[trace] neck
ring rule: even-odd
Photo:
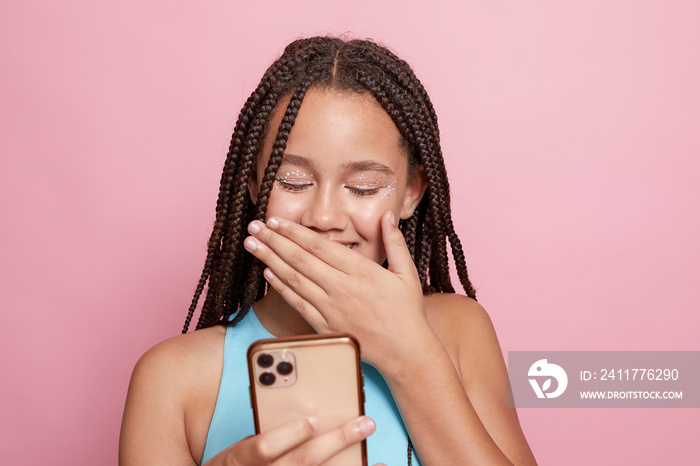
[[[254,304],[253,307],[258,318],[262,324],[269,332],[278,337],[311,334],[317,333],[309,323],[292,307],[288,304],[276,290],[270,288],[265,296]]]

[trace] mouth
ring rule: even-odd
[[[347,247],[348,248],[354,250],[356,250],[358,245],[357,243],[348,243],[343,245]]]

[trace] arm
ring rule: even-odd
[[[364,359],[379,369],[387,380],[421,459],[426,464],[445,464],[460,458],[467,464],[510,464],[508,457],[520,463],[534,463],[513,411],[507,408],[507,376],[496,338],[488,319],[467,320],[449,323],[450,332],[437,334],[432,326],[440,319],[429,321],[417,273],[400,232],[389,215],[384,215],[381,226],[389,266],[387,270],[370,260],[301,226],[285,220],[268,221],[268,227],[258,222],[250,230],[257,240],[246,240],[246,248],[269,266],[265,277],[280,295],[320,332],[343,331],[353,333],[361,342]],[[460,334],[466,329],[475,334],[467,336]],[[499,395],[487,395],[494,389]],[[490,418],[482,422],[479,415]]]
[[[134,368],[127,396],[121,429],[119,448],[119,464],[123,466],[153,464],[192,466],[197,464],[191,453],[187,440],[185,421],[185,399],[183,395],[189,389],[185,379],[176,375],[185,369],[178,355],[182,352],[182,344],[171,339],[156,346],[144,354]]]
[[[433,332],[414,344],[416,350],[395,361],[395,370],[385,376],[411,435],[415,448],[424,464],[443,464],[460,457],[467,464],[536,464],[519,424],[515,409],[508,407],[507,374],[494,329],[486,312],[474,301],[464,296],[452,294],[439,294],[427,298],[428,318]]]

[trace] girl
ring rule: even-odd
[[[425,90],[406,63],[381,46],[369,41],[316,37],[293,42],[267,71],[239,115],[223,172],[214,226],[203,271],[181,335],[155,346],[144,355],[134,369],[123,420],[120,447],[120,464],[219,465],[297,464],[317,465],[350,445],[367,438],[369,461],[389,464],[535,464],[514,410],[508,407],[506,369],[490,318],[476,302],[450,212],[449,187],[441,154],[436,114]],[[367,415],[322,435],[315,436],[316,420],[304,419],[254,437],[244,352],[256,339],[313,333],[347,332],[356,336],[361,344],[365,377]],[[450,244],[465,296],[454,293],[448,270],[447,239]],[[200,295],[208,286],[196,332],[186,334]]]

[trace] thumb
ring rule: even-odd
[[[402,233],[398,228],[394,212],[388,211],[383,215],[381,224],[382,226],[382,235],[388,263],[388,270],[398,275],[410,275],[417,274],[416,269]]]

